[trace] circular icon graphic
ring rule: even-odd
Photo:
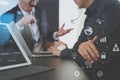
[[[77,78],[80,74],[79,71],[75,71],[74,74]]]
[[[102,78],[104,73],[102,72],[104,71],[101,70],[97,71],[97,76],[98,78]]]
[[[93,30],[92,27],[88,26],[84,29],[84,33],[88,36],[92,35],[93,34]]]

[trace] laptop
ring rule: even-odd
[[[9,24],[5,23],[0,23],[0,28],[2,36],[0,34],[0,40],[1,40],[6,37],[6,41],[7,43],[7,39],[10,39],[9,35],[7,38],[6,36],[8,35],[3,35],[4,33],[9,34],[9,33],[5,33],[7,32],[11,32],[10,33],[11,34],[13,39],[14,39],[14,41],[18,47],[18,51],[17,52],[13,50],[11,49],[13,49],[11,45],[10,44],[11,50],[8,50],[6,46],[8,45],[6,44],[5,43],[5,42],[0,41],[0,43],[3,43],[1,44],[0,45],[0,49],[1,47],[0,52],[0,80],[12,80],[23,77],[30,75],[36,74],[39,73],[46,71],[48,71],[54,69],[50,67],[38,66],[32,66],[32,64],[28,56],[27,57],[27,53],[28,55],[32,54],[30,50],[28,48],[26,44],[23,40],[21,35],[20,34],[17,30],[14,22],[13,22]],[[7,31],[4,31],[5,30]]]
[[[23,37],[19,30],[17,28],[14,22],[13,22],[9,25],[11,25],[11,29],[10,27],[11,32],[14,36],[15,37],[17,38],[17,42],[18,42],[22,43],[17,45],[21,45],[26,51],[26,54],[30,57],[46,57],[55,56],[55,55],[48,51],[40,51],[36,53],[31,52],[26,43],[26,42]]]

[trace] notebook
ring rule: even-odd
[[[11,24],[4,23],[0,23],[0,30],[1,30],[0,32],[3,36],[0,35],[0,44],[1,42],[0,47],[0,80],[12,80],[23,77],[30,75],[36,74],[39,73],[50,70],[54,69],[50,67],[38,66],[32,66],[32,64],[28,56],[26,55],[29,54],[29,55],[32,54],[30,50],[29,50],[27,46],[23,40],[22,37],[17,30],[17,29],[14,22],[9,23]],[[13,47],[10,45],[12,44],[9,45],[5,43],[10,43],[10,41],[9,41],[11,38],[11,36],[18,47],[18,51],[14,51]],[[2,39],[5,40],[6,40],[6,42],[2,42]],[[8,47],[12,48],[11,49],[6,48]],[[4,37],[5,39],[3,39]],[[8,33],[9,32],[11,33]],[[9,35],[10,34],[12,35]]]
[[[26,42],[23,37],[19,30],[17,28],[14,22],[10,24],[11,26],[10,31],[11,29],[12,34],[17,38],[17,42],[18,42],[22,43],[18,45],[21,45],[25,50],[26,48],[27,53],[26,54],[30,57],[43,57],[56,56],[54,55],[48,51],[40,51],[37,53],[32,53],[29,49],[26,43]]]

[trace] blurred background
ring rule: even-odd
[[[73,29],[69,34],[65,34],[67,35],[61,37],[60,40],[66,43],[70,49],[71,48],[72,48],[75,43],[77,40],[79,36],[84,25],[84,21],[86,17],[84,14],[85,10],[83,9],[78,9],[77,5],[75,4],[74,0],[59,0],[59,23],[60,27],[63,23],[67,23],[66,24],[65,28],[73,28]]]
[[[18,1],[19,0],[0,0],[0,15],[1,15],[5,12],[11,9],[12,8],[17,5]]]

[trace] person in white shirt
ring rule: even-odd
[[[41,49],[43,50],[47,50],[47,46],[46,43],[48,42],[45,42],[49,39],[47,39],[47,35],[48,35],[54,39],[54,40],[58,40],[58,37],[62,36],[68,33],[72,30],[72,28],[65,30],[64,29],[65,24],[63,24],[61,28],[57,31],[53,33],[49,33],[48,25],[46,15],[46,11],[44,10],[39,9],[36,5],[38,4],[36,3],[40,0],[19,0],[18,5],[12,9],[5,13],[15,14],[13,15],[15,15],[14,20],[19,31],[22,33],[23,37],[25,40],[27,44],[30,49],[30,50],[34,50],[34,48],[39,47],[40,51]],[[24,29],[29,28],[29,31],[28,29],[26,34],[26,30]]]

